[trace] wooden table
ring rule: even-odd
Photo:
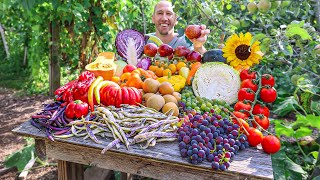
[[[138,175],[158,179],[220,179],[273,179],[272,165],[270,156],[255,148],[249,148],[239,152],[235,157],[227,171],[213,171],[209,162],[205,162],[198,165],[193,165],[187,162],[187,160],[181,157],[179,151],[178,142],[157,143],[155,147],[150,147],[144,150],[140,149],[139,145],[133,145],[128,151],[123,144],[119,149],[112,149],[101,155],[101,151],[112,139],[107,137],[102,144],[96,144],[90,139],[86,139],[75,137],[64,139],[55,139],[55,141],[50,141],[46,136],[44,132],[39,130],[33,126],[27,121],[14,129],[13,132],[23,136],[32,137],[36,139],[36,147],[45,147],[45,152],[48,157],[58,159],[58,173],[59,179],[83,179],[83,165],[90,165]]]

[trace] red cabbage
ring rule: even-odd
[[[148,70],[151,64],[151,59],[148,57],[144,57],[138,61],[137,66],[139,68],[141,68],[145,70]]]
[[[145,40],[145,36],[143,34],[136,30],[132,29],[128,29],[121,31],[117,34],[115,42],[116,50],[117,48],[117,53],[122,57],[130,64],[136,65],[137,60],[140,58],[143,53],[143,49],[146,42]],[[130,48],[130,42],[131,44],[133,40],[135,48],[135,52],[134,53],[134,49]]]

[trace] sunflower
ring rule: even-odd
[[[233,67],[237,69],[240,67],[244,68],[248,68],[254,65],[255,64],[259,64],[259,60],[262,59],[262,53],[259,46],[260,42],[256,41],[250,46],[251,40],[252,40],[252,36],[248,31],[245,35],[241,32],[239,36],[237,34],[233,34],[226,42],[226,46],[222,49],[223,53],[223,58],[224,56],[227,60],[227,64],[228,63]]]

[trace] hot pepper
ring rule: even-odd
[[[175,76],[168,75],[170,76],[164,76],[160,78],[156,79],[161,83],[163,82],[167,82],[171,83],[171,84],[176,92],[180,92],[182,88],[184,88],[186,81],[186,80],[183,76],[179,75],[173,75]]]
[[[190,85],[191,85],[192,81],[193,78],[198,69],[200,68],[201,64],[200,62],[195,62],[197,63],[192,64],[191,69],[188,75],[187,80],[187,84]]]
[[[89,111],[89,107],[87,103],[80,100],[76,100],[71,102],[67,105],[65,112],[66,117],[71,118],[73,118],[72,119],[76,117],[76,118],[80,118],[87,115]]]

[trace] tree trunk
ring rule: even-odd
[[[315,18],[317,22],[317,27],[316,27],[319,32],[320,30],[320,0],[316,0],[315,3]]]
[[[9,59],[10,55],[8,46],[5,38],[4,31],[4,30],[1,24],[0,25],[0,32],[2,39],[5,51],[8,59]]]
[[[60,28],[60,21],[56,19],[56,20],[51,21],[49,25],[50,42],[49,45],[50,56],[49,69],[49,81],[50,85],[49,94],[50,96],[54,96],[54,91],[58,88],[60,87],[60,67],[59,63],[60,55],[60,34],[59,36]]]

